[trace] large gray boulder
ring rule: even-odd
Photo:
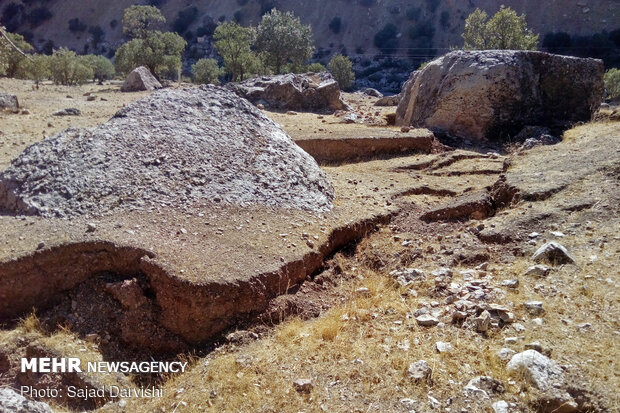
[[[53,413],[53,410],[46,403],[29,400],[12,389],[8,388],[0,388],[0,413]]]
[[[29,147],[0,175],[0,208],[14,213],[53,216],[95,215],[115,209],[146,209],[164,204],[186,206],[207,203],[246,205],[255,204],[324,212],[332,208],[333,188],[313,158],[296,145],[282,129],[248,101],[221,87],[206,85],[199,88],[159,91],[122,109],[109,121],[93,129],[69,129]]]
[[[402,98],[397,111],[396,124],[400,126],[414,125],[472,140],[499,140],[516,135],[525,125],[533,125],[563,128],[574,122],[590,120],[600,104],[603,94],[603,80],[604,66],[601,60],[570,57],[530,51],[492,50],[488,51],[455,51],[433,61],[420,71],[413,73],[401,92]]]
[[[348,105],[342,100],[339,85],[327,71],[319,73],[291,74],[258,77],[238,83],[233,83],[226,85],[234,92],[256,104],[262,104],[268,108],[279,110],[291,110],[325,112],[332,112],[338,110],[349,110]]]
[[[127,77],[124,83],[121,88],[121,92],[129,92],[153,90],[162,88],[161,84],[147,68],[143,66],[140,66],[132,71]]]
[[[0,109],[18,110],[19,106],[17,96],[5,93],[0,93]]]

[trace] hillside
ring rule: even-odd
[[[279,9],[292,11],[313,27],[318,51],[329,55],[345,49],[350,56],[363,57],[373,56],[379,53],[373,43],[374,36],[388,23],[393,23],[398,29],[398,42],[392,55],[398,57],[425,55],[431,47],[441,50],[462,44],[461,35],[465,19],[477,6],[493,14],[501,4],[495,0],[412,0],[318,0],[314,1],[222,0],[153,0],[149,3],[159,5],[166,17],[171,30],[181,11],[186,11],[186,20],[178,22],[189,41],[201,43],[204,39],[198,35],[209,31],[209,25],[224,20],[236,20],[246,25],[256,24],[262,12],[273,6]],[[121,25],[123,9],[138,2],[134,0],[119,0],[102,2],[94,0],[50,0],[44,1],[2,0],[3,22],[10,30],[24,33],[40,49],[49,39],[57,46],[67,46],[79,52],[92,49],[93,37],[101,37],[100,48],[110,51],[116,49],[122,41]],[[506,0],[502,2],[527,16],[529,26],[542,35],[550,32],[563,31],[573,35],[590,35],[604,30],[611,31],[620,27],[620,2],[605,0],[543,0],[536,2],[524,0]],[[73,18],[74,22],[72,32],[69,25]]]

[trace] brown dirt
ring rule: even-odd
[[[418,308],[447,297],[431,282],[401,289],[389,275],[390,271],[414,266],[429,272],[442,265],[465,270],[486,262],[495,289],[503,279],[520,278],[520,288],[494,296],[498,303],[511,307],[526,330],[514,348],[521,352],[524,343],[537,340],[553,348],[552,357],[576,372],[579,391],[586,389],[612,412],[620,403],[613,395],[617,387],[618,273],[617,265],[620,191],[618,187],[618,123],[595,123],[568,131],[563,143],[508,157],[461,151],[413,155],[323,167],[336,191],[335,210],[325,215],[253,207],[244,209],[209,205],[166,207],[148,215],[137,212],[112,215],[89,221],[0,216],[0,279],[6,299],[1,315],[14,303],[11,315],[25,315],[33,305],[43,304],[37,323],[31,317],[0,330],[0,368],[14,371],[15,357],[35,345],[64,354],[106,360],[152,357],[188,357],[187,349],[198,351],[191,371],[175,378],[164,377],[164,399],[129,400],[126,409],[110,403],[101,411],[367,411],[404,411],[403,398],[416,399],[417,410],[426,411],[428,393],[453,410],[484,411],[489,407],[462,398],[462,386],[475,375],[486,374],[501,379],[507,389],[501,398],[531,412],[537,398],[510,379],[494,355],[508,337],[519,335],[507,325],[485,336],[448,322],[445,328],[421,329],[410,316]],[[0,85],[21,89],[31,115],[2,114],[0,165],[7,165],[23,145],[38,140],[51,112],[67,105],[44,106],[23,82],[1,80]],[[547,280],[523,277],[530,254],[558,230],[565,234],[561,241],[575,256],[579,265],[555,268]],[[456,205],[455,198],[484,192],[493,199],[493,217],[429,222],[419,219],[442,204]],[[296,136],[302,139],[325,127],[340,139],[376,134],[377,128],[361,124],[326,124],[314,114],[268,114],[286,121],[290,134],[295,121],[312,132]],[[108,92],[111,98],[101,110],[73,120],[89,127],[110,116],[126,100],[139,96]],[[407,366],[423,357],[434,367],[432,386],[418,385],[406,379]],[[541,327],[522,308],[523,300],[544,299],[547,310]],[[300,377],[313,377],[314,389],[309,396],[297,395],[290,383]],[[435,341],[452,341],[456,353],[442,356],[434,351]],[[48,84],[42,92],[50,104],[72,89],[57,91]],[[228,335],[228,340],[206,345],[207,339],[218,338],[234,325],[249,329]],[[96,379],[137,387],[139,376],[130,383],[106,376]],[[593,334],[582,334],[575,325],[590,321]],[[14,375],[0,377],[5,385],[19,383]],[[93,408],[94,399],[83,406],[67,401],[73,408]],[[542,235],[531,243],[528,234],[535,231]],[[549,180],[560,182],[560,189],[550,189]],[[397,348],[406,340],[412,344],[410,349]],[[95,224],[95,232],[87,232],[87,223]],[[59,380],[45,376],[40,384]],[[503,185],[493,187],[504,174]],[[40,284],[39,292],[27,287]],[[543,197],[523,195],[545,193]]]

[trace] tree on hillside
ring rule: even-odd
[[[346,90],[350,88],[353,84],[355,79],[355,75],[352,69],[352,64],[351,60],[347,57],[342,55],[337,55],[331,59],[328,65],[328,69],[338,83],[341,89]]]
[[[186,45],[186,41],[176,33],[155,31],[150,33],[143,39],[136,38],[122,45],[117,51],[115,55],[116,69],[122,73],[128,73],[139,66],[145,66],[156,76],[166,73],[176,73],[181,64],[181,57]]]
[[[86,83],[86,81],[93,78],[93,71],[84,57],[77,56],[75,52],[65,48],[61,48],[53,52],[49,59],[49,65],[51,78],[56,84],[67,85],[76,85]]]
[[[294,67],[302,67],[305,63],[311,57],[314,50],[313,37],[311,26],[302,24],[299,18],[288,12],[283,13],[273,8],[271,11],[263,16],[257,28],[257,32],[255,46],[258,51],[264,53],[267,65],[271,66],[276,73],[281,73],[284,66],[288,64]]]
[[[210,58],[204,58],[198,60],[192,67],[192,72],[194,76],[194,82],[201,84],[219,84],[219,78],[222,74],[222,70],[219,66],[217,60]]]
[[[251,49],[251,46],[254,41],[256,34],[254,29],[250,27],[244,27],[236,23],[232,22],[230,23],[223,23],[216,28],[213,38],[215,42],[215,47],[222,58],[227,72],[231,74],[232,81],[238,81],[243,80],[245,75],[256,65],[257,57]]]
[[[139,66],[145,66],[157,77],[164,73],[175,74],[181,65],[181,57],[187,43],[182,37],[175,33],[155,30],[155,28],[164,23],[165,19],[159,10],[152,6],[132,6],[125,10],[123,21],[123,32],[133,39],[122,45],[116,52],[115,56],[116,70],[122,73],[127,73]]]
[[[93,55],[89,55],[83,56],[84,61],[88,64],[93,71],[93,80],[97,81],[101,84],[105,80],[111,79],[115,75],[115,70],[114,66],[110,60],[103,56],[99,55]]]
[[[27,60],[24,62],[25,66],[25,73],[27,78],[33,80],[37,88],[39,87],[39,83],[50,76],[50,57],[46,55],[36,54],[32,56],[31,60]]]
[[[489,20],[487,13],[477,8],[466,20],[465,25],[465,30],[462,36],[465,39],[464,48],[480,50],[497,49],[536,50],[538,46],[539,39],[539,35],[533,33],[527,26],[525,15],[518,16],[515,11],[502,5],[499,11]]]
[[[137,38],[140,39],[145,39],[148,34],[162,27],[166,20],[157,7],[151,6],[143,6],[135,5],[125,9],[123,19],[123,34],[131,39]]]
[[[29,52],[34,48],[26,41],[22,35],[8,32],[3,32],[7,38],[0,36],[0,74],[3,74],[9,77],[19,76],[23,71],[23,67],[25,60],[27,60],[26,56],[18,50],[16,50],[16,47],[24,52]]]

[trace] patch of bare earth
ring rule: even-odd
[[[505,157],[462,150],[416,154],[323,167],[335,189],[334,211],[321,215],[256,207],[243,209],[206,204],[162,207],[148,215],[137,211],[87,220],[0,216],[0,281],[31,298],[11,315],[26,317],[21,323],[6,323],[0,341],[0,382],[14,386],[23,382],[66,386],[60,377],[18,377],[14,363],[22,354],[65,354],[96,360],[183,358],[191,361],[191,370],[175,377],[71,377],[72,383],[113,383],[134,388],[149,382],[163,386],[164,398],[115,400],[60,400],[61,408],[140,412],[255,411],[264,412],[337,411],[490,411],[493,403],[504,400],[512,411],[545,411],[540,392],[517,376],[510,376],[498,353],[537,348],[565,368],[570,393],[581,411],[617,411],[619,315],[617,258],[620,251],[618,140],[620,123],[592,123],[568,131],[562,143]],[[360,124],[344,124],[325,115],[268,113],[296,139],[335,136],[340,139],[377,135],[378,128]],[[525,275],[535,250],[551,239],[564,245],[575,259],[575,264],[552,265],[547,276]],[[31,115],[0,115],[9,120],[0,140],[22,142],[48,118],[33,96]],[[490,376],[502,383],[482,395],[463,390],[475,376]],[[424,359],[433,372],[423,379],[415,379],[410,366]],[[545,311],[532,315],[524,302],[541,301]],[[3,152],[5,166],[17,154],[20,143]],[[52,286],[34,294],[27,287],[53,280]],[[361,99],[356,110],[369,112],[372,100]],[[101,102],[118,106],[133,94]],[[91,126],[103,120],[93,115],[80,126]],[[49,89],[50,102],[66,92]],[[31,116],[40,122],[22,122],[20,116]],[[58,279],[70,280],[69,285],[59,289]],[[36,316],[27,317],[32,307],[40,306]],[[485,313],[490,317],[485,329],[481,325]]]

